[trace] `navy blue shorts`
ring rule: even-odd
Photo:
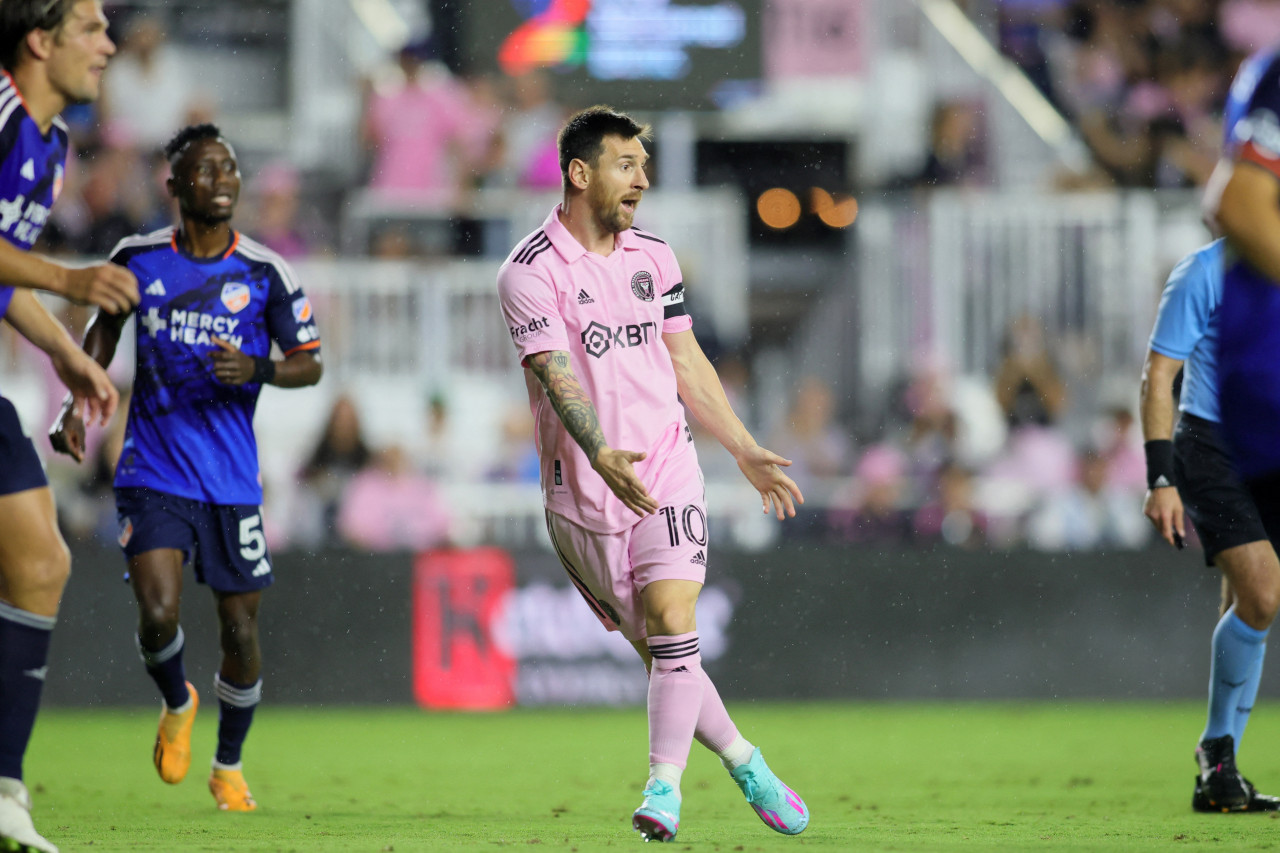
[[[24,434],[15,408],[8,399],[0,397],[0,496],[47,486],[48,481],[33,442]]]
[[[261,508],[253,505],[217,505],[192,500],[145,488],[123,487],[115,489],[119,527],[119,543],[127,558],[156,549],[179,549],[192,565],[197,581],[219,592],[238,593],[263,589],[273,582],[272,566],[263,533]]]

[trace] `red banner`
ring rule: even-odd
[[[414,693],[419,704],[427,708],[482,710],[513,706],[516,662],[494,643],[494,626],[502,600],[514,587],[514,564],[509,554],[498,548],[487,547],[464,550],[427,551],[416,558],[414,569],[413,618]]]

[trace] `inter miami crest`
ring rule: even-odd
[[[641,300],[647,302],[653,301],[655,293],[653,279],[652,275],[648,272],[642,270],[634,274],[631,281],[631,287],[636,297]]]

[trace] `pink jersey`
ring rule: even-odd
[[[369,182],[370,188],[401,193],[450,193],[455,189],[450,160],[450,144],[467,142],[468,125],[473,114],[464,90],[450,79],[428,78],[406,83],[391,91],[374,93],[368,107],[367,120],[377,141]]]
[[[553,350],[568,352],[575,373],[596,409],[606,443],[612,448],[647,452],[647,458],[635,464],[636,473],[654,498],[664,505],[701,493],[696,456],[678,397],[674,367],[661,335],[689,330],[693,324],[685,309],[681,270],[667,243],[637,228],[617,234],[614,252],[607,257],[587,252],[560,222],[558,205],[540,228],[517,246],[498,272],[500,305],[523,366],[530,355]],[[633,526],[640,518],[616,498],[562,424],[538,379],[526,369],[525,377],[535,421],[545,508],[591,530],[608,534]]]

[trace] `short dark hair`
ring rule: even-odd
[[[637,137],[648,139],[652,130],[649,125],[640,123],[629,116],[606,105],[597,105],[582,110],[571,116],[559,133],[557,143],[562,177],[567,187],[569,165],[575,159],[579,159],[594,167],[604,149],[603,139],[608,136],[617,136],[626,141]]]
[[[194,141],[206,139],[217,139],[222,137],[222,133],[216,125],[209,123],[189,125],[179,130],[163,149],[166,158],[172,165]],[[0,0],[1,5],[9,0]]]
[[[55,31],[61,26],[78,0],[0,0],[0,65],[10,71],[14,70],[20,53],[20,49],[28,34],[35,30]]]

